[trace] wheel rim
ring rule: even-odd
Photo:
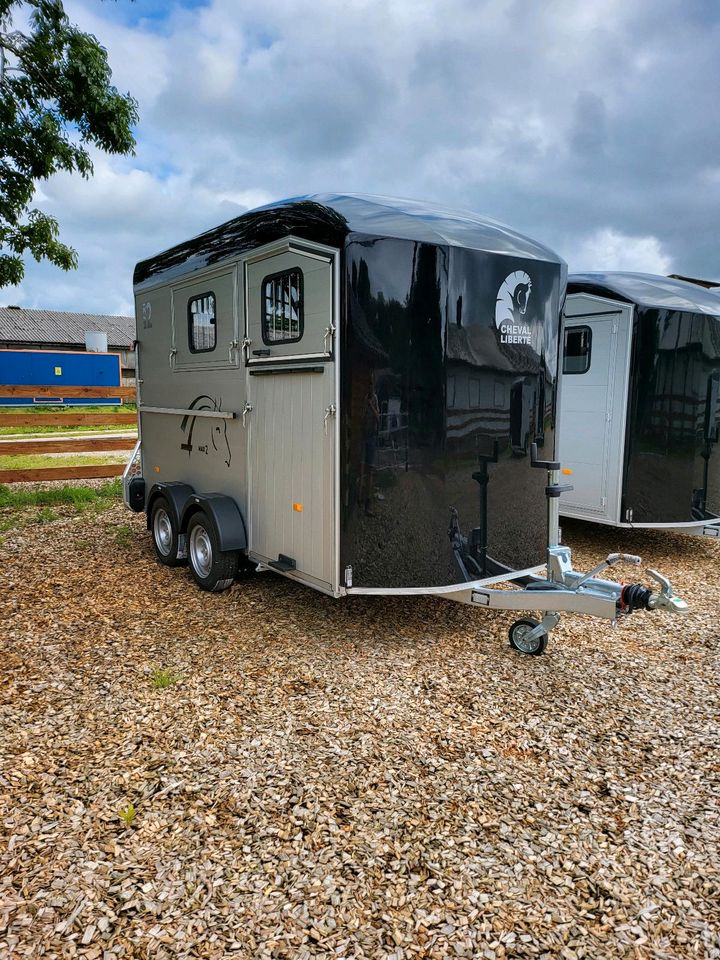
[[[172,523],[167,511],[161,508],[155,514],[153,524],[153,532],[156,545],[160,553],[164,556],[169,556],[172,550],[173,536],[173,532]]]
[[[190,558],[194,569],[201,578],[207,578],[211,572],[213,559],[212,552],[212,545],[208,534],[204,527],[197,525],[193,527],[190,539]]]
[[[528,624],[520,624],[514,628],[513,635],[513,640],[518,649],[522,652],[527,653],[534,653],[540,646],[542,639],[542,635],[529,639],[528,636],[535,627]]]

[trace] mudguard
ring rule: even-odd
[[[189,500],[194,494],[193,488],[186,483],[175,481],[155,483],[150,491],[147,501],[146,509],[147,529],[150,529],[152,508],[153,503],[158,496],[163,495],[167,500],[173,515],[172,519],[178,529],[186,506]]]
[[[180,524],[180,531],[185,534],[191,516],[199,510],[204,512],[213,526],[218,540],[219,546],[222,551],[238,550],[247,550],[247,534],[244,519],[235,501],[228,496],[217,493],[192,494],[184,508]]]

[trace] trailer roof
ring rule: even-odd
[[[293,197],[256,208],[137,264],[134,277],[135,287],[150,282],[157,282],[161,273],[167,279],[185,274],[286,236],[323,241],[339,246],[349,234],[404,239],[444,246],[453,246],[554,263],[564,264],[563,260],[552,250],[503,224],[471,212],[451,210],[441,205],[411,200],[353,194],[322,193]]]
[[[321,193],[290,198],[258,209],[273,209],[299,202],[311,201],[333,209],[345,219],[350,232],[414,240],[441,245],[462,247],[561,263],[562,259],[553,251],[500,222],[469,211],[455,210],[442,205],[429,202],[375,195]]]
[[[641,306],[698,313],[720,317],[720,294],[714,291],[686,281],[657,275],[627,272],[590,272],[588,273],[573,273],[568,276],[568,292],[588,292],[600,294],[614,294],[627,301],[635,303]]]

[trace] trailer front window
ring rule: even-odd
[[[303,333],[303,307],[302,292],[303,276],[300,269],[295,268],[266,277],[262,283],[263,297],[262,337],[266,344],[295,342],[301,340]]]
[[[192,297],[188,302],[188,314],[190,350],[194,353],[214,351],[216,344],[216,302],[214,293],[210,292],[199,296]]]
[[[592,338],[592,332],[590,326],[574,326],[565,328],[564,347],[563,374],[584,374],[589,370],[590,366]]]

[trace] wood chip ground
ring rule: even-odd
[[[335,601],[267,573],[238,583],[227,594],[201,594],[185,571],[156,564],[143,520],[118,507],[8,531],[0,550],[0,952],[3,958],[378,958],[636,958],[642,960],[720,957],[720,864],[719,648],[720,543],[704,540],[565,525],[578,567],[588,568],[610,550],[634,551],[668,574],[693,609],[686,620],[640,613],[614,630],[601,621],[566,615],[542,658],[518,656],[506,643],[511,614],[487,614],[439,600],[362,598]]]

